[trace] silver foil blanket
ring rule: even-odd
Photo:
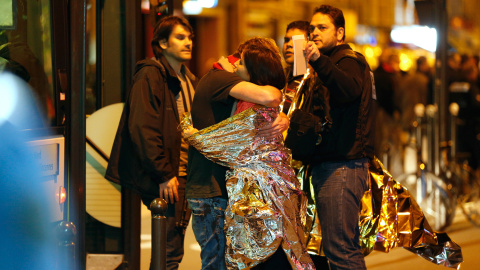
[[[209,159],[217,163],[230,168],[226,175],[228,196],[229,196],[225,217],[225,229],[227,241],[226,256],[226,261],[228,269],[242,269],[252,267],[266,260],[280,247],[286,252],[293,269],[315,269],[305,245],[305,235],[304,230],[306,207],[306,198],[291,166],[291,154],[289,149],[284,147],[282,136],[267,140],[256,135],[258,129],[274,120],[278,114],[278,108],[269,108],[257,105],[239,114],[233,116],[215,125],[185,136],[186,141],[197,149]],[[180,127],[185,130],[191,125],[189,118],[184,116]]]
[[[450,239],[446,233],[433,231],[421,209],[408,190],[395,180],[376,157],[369,165],[369,188],[365,193],[362,199],[362,207],[359,214],[360,244],[365,257],[374,250],[388,253],[392,249],[396,247],[402,247],[435,264],[458,269],[463,259],[461,247]],[[318,219],[315,219],[315,213],[310,211],[307,215],[307,224],[306,229],[309,234],[307,245],[309,252],[318,255],[322,255],[321,236]],[[303,167],[298,176],[308,185],[311,181],[304,181],[310,177]],[[314,219],[315,223],[309,226],[308,220]],[[308,206],[314,207],[314,202]]]
[[[448,234],[433,231],[420,208],[408,190],[395,180],[378,159],[374,159],[371,163],[369,168],[370,188],[365,194],[362,200],[362,209],[360,213],[360,230],[361,234],[360,241],[365,256],[373,250],[388,252],[393,248],[398,247],[402,247],[435,264],[453,268],[457,268],[463,260],[461,248],[446,235]]]

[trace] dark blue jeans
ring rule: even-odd
[[[322,232],[322,241],[325,255],[329,259],[331,270],[342,269],[349,270],[366,269],[364,258],[359,243],[359,212],[361,205],[361,199],[368,187],[368,166],[369,160],[365,157],[364,159],[344,161],[342,162],[324,162],[313,167],[312,172],[312,183],[315,191],[317,210]]]
[[[195,237],[201,248],[201,252],[202,270],[222,270],[226,269],[225,258],[225,253],[226,239],[224,231],[225,213],[228,200],[218,197],[214,197],[212,198],[205,198],[187,199],[189,206],[192,211],[192,227]]]

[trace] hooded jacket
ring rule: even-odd
[[[181,133],[177,128],[180,121],[175,97],[181,90],[181,83],[175,72],[163,56],[157,60],[149,59],[139,61],[136,66],[133,86],[127,94],[125,105],[120,121],[113,146],[105,177],[109,180],[137,191],[141,194],[159,196],[159,184],[165,182],[178,175],[180,159]],[[185,73],[195,89],[198,80],[184,65]]]

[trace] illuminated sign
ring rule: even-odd
[[[197,15],[201,13],[204,7],[205,8],[214,8],[218,5],[218,0],[188,0],[183,2],[183,13],[187,15]]]
[[[56,144],[47,144],[43,145],[33,146],[33,154],[34,160],[38,163],[41,175],[44,176],[58,175],[59,173],[58,162],[59,164],[59,145],[55,143]]]
[[[390,35],[392,40],[397,43],[402,43],[413,44],[428,51],[432,52],[436,52],[437,38],[437,34],[435,29],[424,26],[397,26],[393,27]]]

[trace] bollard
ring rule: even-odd
[[[74,239],[77,232],[76,227],[72,222],[62,221],[57,226],[56,230],[57,238],[59,239],[58,250],[59,258],[57,266],[57,269],[72,269],[72,270],[76,269],[75,264],[75,244]]]
[[[422,152],[424,132],[424,123],[425,111],[425,107],[423,104],[419,103],[415,105],[414,110],[416,117],[416,121],[414,125],[415,131],[415,138],[416,144],[415,144],[417,151],[417,158],[422,156]],[[417,162],[421,162],[421,160],[417,160]]]
[[[428,145],[427,150],[428,151],[427,166],[428,171],[433,172],[437,175],[438,175],[435,169],[437,165],[438,161],[437,160],[435,147],[434,143],[435,139],[435,129],[437,113],[437,107],[434,105],[429,104],[431,105],[427,105],[426,110],[427,121],[426,132]]]
[[[456,124],[458,114],[459,112],[459,105],[456,103],[451,103],[449,107],[450,115],[451,142],[450,155],[452,161],[455,162],[456,160],[456,156],[457,136],[457,122]]]
[[[151,261],[151,270],[166,270],[166,240],[167,236],[166,227],[166,219],[165,214],[167,210],[167,202],[163,199],[158,198],[154,199],[150,205],[152,216],[152,238]]]

